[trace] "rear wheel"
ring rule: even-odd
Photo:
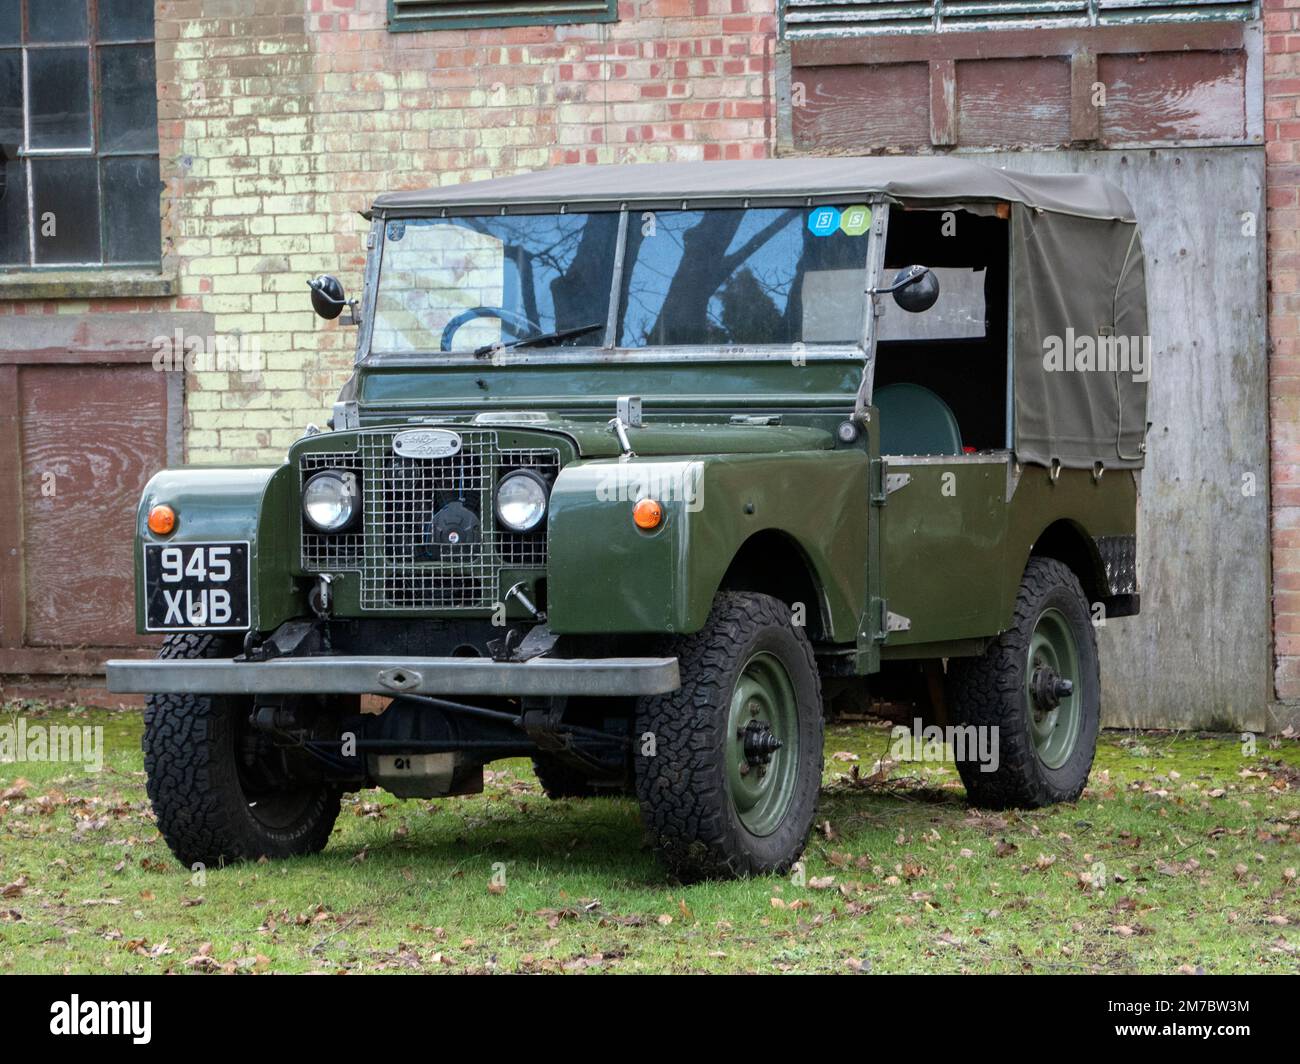
[[[956,712],[961,723],[996,729],[997,766],[990,771],[976,759],[958,760],[958,768],[972,803],[993,808],[1042,806],[1077,799],[1085,787],[1095,754],[1100,712],[1098,657],[1088,601],[1073,571],[1055,559],[1034,558],[1028,563],[1017,599],[1013,623],[981,657],[954,662],[951,675]],[[974,749],[988,749],[979,742]]]
[[[636,786],[645,825],[663,862],[680,879],[719,878],[785,872],[803,852],[813,821],[821,782],[823,722],[819,680],[811,644],[785,604],[764,594],[721,592],[702,631],[676,640],[675,649],[683,677],[678,691],[639,700],[634,741]]]
[[[163,838],[182,864],[214,866],[233,861],[288,857],[320,851],[326,844],[339,811],[339,792],[294,763],[288,753],[249,726],[250,698],[168,694],[147,697],[143,745],[148,792]],[[234,656],[237,646],[206,633],[170,635],[159,654],[160,658],[213,658]]]

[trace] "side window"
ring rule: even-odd
[[[926,265],[939,283],[939,297],[932,307],[916,314],[903,309],[890,295],[880,298],[873,394],[894,400],[890,410],[895,419],[908,403],[927,402],[930,409],[945,405],[955,420],[961,445],[983,451],[1007,447],[1009,268],[1009,220],[1004,212],[899,209],[890,211],[882,282],[889,283],[899,269],[912,265]]]
[[[156,82],[152,4],[123,0],[0,0],[0,267],[20,268],[121,265],[158,265],[161,255]]]
[[[910,313],[902,309],[891,300],[882,300],[878,329],[878,339],[882,341],[901,340],[983,339],[987,333],[986,283],[987,269],[984,265],[966,268],[934,266],[932,270],[939,282],[939,297],[934,306],[922,314]]]

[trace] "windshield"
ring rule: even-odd
[[[685,346],[856,344],[861,340],[867,235],[872,214],[864,204],[843,207],[722,209],[630,212],[621,275],[615,279],[620,215],[613,213],[491,216],[389,221],[385,227],[370,349],[377,354],[486,353],[506,347],[598,347],[610,344],[625,349]],[[614,337],[607,336],[611,294],[618,292]]]
[[[377,353],[473,352],[594,325],[597,329],[555,341],[567,345],[600,346],[606,325],[618,232],[618,213],[472,217],[387,222],[370,347]]]

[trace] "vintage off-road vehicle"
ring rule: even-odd
[[[438,797],[478,791],[485,762],[528,755],[552,798],[634,792],[655,846],[673,873],[687,878],[781,872],[799,857],[813,822],[823,764],[823,708],[831,698],[877,692],[919,703],[929,719],[990,729],[998,757],[958,751],[959,771],[975,803],[1031,806],[1077,798],[1090,772],[1100,717],[1095,621],[1138,612],[1135,536],[1149,366],[1143,256],[1132,207],[1118,189],[1094,177],[1021,175],[954,158],[832,159],[572,168],[379,197],[372,207],[363,295],[352,301],[331,276],[309,282],[317,313],[358,327],[355,369],[325,433],[310,427],[279,466],[169,469],[151,479],[138,509],[138,629],[169,634],[157,660],[108,662],[112,690],[149,693],[144,743],[149,791],[164,838],[186,864],[307,853],[325,846],[344,791],[377,785],[405,797]]]

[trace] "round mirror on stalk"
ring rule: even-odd
[[[895,276],[890,288],[896,303],[900,308],[911,313],[921,313],[933,307],[938,300],[940,289],[937,277],[927,266],[913,265],[900,270]]]
[[[326,320],[336,319],[348,304],[342,284],[337,278],[329,275],[322,275],[307,282],[311,290],[311,299],[314,311],[322,318]]]

